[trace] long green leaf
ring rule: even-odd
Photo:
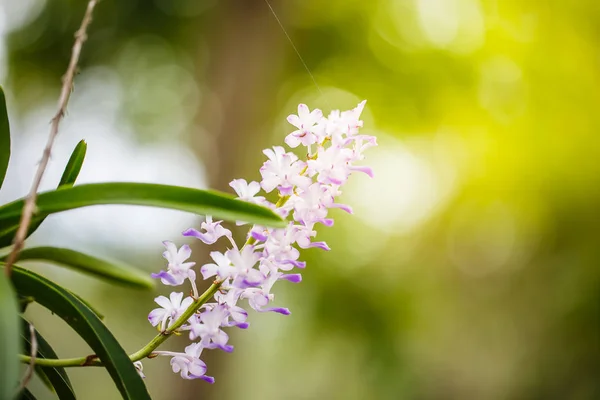
[[[10,157],[11,143],[9,121],[7,112],[5,95],[1,86],[0,88],[0,187],[1,189],[6,173]]]
[[[88,206],[112,204],[138,205],[174,209],[204,215],[211,215],[215,218],[233,221],[239,220],[257,224],[275,227],[282,227],[286,224],[278,215],[268,208],[247,202],[235,199],[230,195],[223,193],[176,186],[142,183],[97,183],[79,185],[42,193],[38,197],[36,204],[37,208],[37,214],[32,220],[32,225],[50,214]],[[0,207],[0,247],[10,244],[18,227],[24,200],[21,199]]]
[[[103,260],[80,252],[68,249],[51,247],[37,247],[26,249],[20,252],[19,261],[34,260],[47,261],[59,265],[74,269],[74,270],[93,275],[109,281],[131,286],[150,289],[154,287],[154,282],[148,274],[123,263]]]
[[[112,334],[94,313],[67,290],[39,275],[14,265],[12,273],[12,280],[16,290],[21,295],[35,297],[36,302],[49,309],[69,324],[90,346],[105,366],[124,399],[132,399],[139,400],[150,399],[149,395],[141,378],[124,350]]]
[[[74,293],[65,288],[62,288],[67,291],[90,309],[100,320],[104,320],[104,315],[101,313],[85,299]]]
[[[38,365],[35,370],[42,380],[47,380],[51,387],[55,392],[60,400],[75,400],[76,398],[70,381],[64,368],[60,367],[41,367]],[[36,341],[38,350],[36,357],[41,359],[45,358],[52,359],[58,359],[57,355],[47,341],[35,330]],[[21,320],[22,330],[21,335],[22,339],[25,344],[25,353],[28,354],[31,352],[31,334],[29,328],[29,323],[23,319]]]
[[[14,395],[19,383],[19,370],[18,352],[20,348],[20,335],[18,311],[18,306],[15,292],[10,282],[2,270],[0,273],[0,399],[11,399]]]
[[[85,158],[85,156],[87,149],[87,144],[82,139],[74,149],[63,172],[63,174],[57,188],[73,186],[78,176]],[[37,219],[30,224],[28,229],[27,236],[28,237],[38,229],[40,225],[44,222],[45,218]]]

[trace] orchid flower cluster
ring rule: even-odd
[[[199,271],[204,279],[212,279],[220,286],[214,293],[214,302],[202,304],[178,330],[187,332],[192,343],[181,353],[166,351],[154,351],[151,356],[170,356],[173,371],[185,379],[202,379],[213,384],[214,378],[206,375],[207,367],[200,357],[204,349],[220,349],[230,353],[233,349],[224,328],[248,328],[248,312],[239,304],[245,301],[255,311],[290,315],[289,309],[272,305],[275,295],[271,292],[275,283],[282,280],[297,283],[301,281],[301,274],[292,272],[293,268],[305,269],[305,262],[299,260],[299,249],[316,248],[330,250],[326,242],[314,241],[316,224],[332,226],[334,221],[328,217],[328,210],[336,207],[352,214],[350,206],[334,202],[341,193],[340,189],[354,171],[360,171],[372,177],[372,169],[357,164],[364,159],[363,152],[376,144],[376,137],[358,134],[363,122],[359,119],[366,101],[362,101],[355,109],[342,112],[334,110],[326,118],[318,108],[312,111],[304,104],[298,105],[298,115],[290,115],[287,119],[296,129],[285,138],[285,142],[290,148],[305,147],[307,156],[306,162],[279,145],[263,151],[267,158],[260,170],[262,180],[258,182],[236,179],[229,183],[240,199],[269,207],[289,221],[286,228],[274,229],[255,225],[249,230],[244,246],[238,246],[230,230],[222,226],[222,221],[214,221],[208,215],[199,230],[187,229],[182,236],[194,237],[209,245],[224,237],[232,247],[224,252],[213,251],[209,254],[213,262],[203,265]],[[199,297],[196,281],[195,263],[187,261],[192,254],[188,244],[177,248],[174,243],[165,240],[166,251],[162,254],[168,262],[167,270],[151,275],[167,286],[180,286],[187,280],[191,285],[191,295],[186,297],[182,291],[171,293],[169,297],[159,296],[154,301],[161,307],[150,311],[148,318],[150,323],[162,332],[167,332],[174,323]],[[258,193],[262,190],[267,194],[277,190],[278,202],[274,204]],[[141,363],[136,363],[141,374]]]

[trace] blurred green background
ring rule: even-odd
[[[304,251],[308,266],[302,284],[276,286],[277,304],[290,307],[293,316],[252,313],[250,330],[231,332],[234,353],[208,352],[206,360],[217,384],[184,381],[171,372],[167,359],[145,361],[146,383],[155,399],[596,399],[600,394],[600,6],[596,0],[371,0],[271,0],[271,4],[317,82],[318,90],[264,0],[103,0],[98,5],[83,53],[73,95],[45,184],[49,187],[56,181],[72,147],[83,137],[91,145],[81,181],[134,180],[226,189],[233,178],[258,179],[263,149],[281,143],[292,128],[284,120],[301,101],[311,107],[348,109],[367,98],[364,133],[377,135],[380,145],[367,154],[377,178],[354,175],[341,200],[354,206],[355,216],[333,211],[336,226],[319,231],[332,252]],[[7,91],[15,144],[7,184],[0,200],[7,201],[26,193],[42,149],[73,40],[86,6],[83,0],[1,0],[0,78]],[[61,245],[128,260],[150,272],[163,268],[161,239],[185,243],[178,233],[201,222],[192,216],[150,209],[110,207],[75,211],[52,217],[31,241]],[[75,290],[107,315],[106,323],[132,352],[156,334],[145,318],[157,293],[144,293],[104,284],[41,264],[35,269]],[[38,308],[29,316],[63,358],[87,354],[86,346],[57,318]],[[118,393],[104,370],[88,368],[69,370],[81,399],[117,399]],[[194,261],[203,264],[210,249],[195,244]],[[54,397],[36,380],[31,387],[41,400]],[[181,351],[187,341],[173,341],[166,347]]]

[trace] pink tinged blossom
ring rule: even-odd
[[[340,191],[338,186],[332,185],[324,185],[324,194],[321,199],[323,205],[327,208],[338,208],[352,215],[353,211],[351,207],[345,204],[335,203],[335,197],[341,195],[341,191]]]
[[[333,146],[319,151],[317,159],[307,161],[308,171],[311,176],[316,174],[318,182],[325,184],[343,185],[350,174],[350,167],[349,162],[352,158],[353,152],[349,149]]]
[[[291,114],[287,118],[288,122],[298,129],[294,131],[285,138],[285,142],[291,147],[294,148],[300,145],[309,146],[317,142],[317,136],[314,132],[320,128],[314,125],[320,122],[323,116],[321,110],[316,109],[311,112],[306,104],[300,104],[298,107],[298,115]]]
[[[259,270],[253,268],[260,258],[261,254],[254,251],[254,246],[246,246],[240,251],[236,249],[231,249],[226,252],[227,256],[236,270],[234,279],[232,286],[237,288],[244,289],[248,287],[256,286],[260,284],[264,281],[265,277]]]
[[[161,271],[157,274],[150,274],[154,278],[160,278],[163,285],[176,286],[181,285],[186,279],[190,279],[191,283],[195,280],[196,276],[195,272],[191,269],[195,264],[195,262],[185,262],[191,255],[191,248],[187,245],[183,245],[178,251],[176,245],[169,241],[163,242],[167,250],[163,253],[163,257],[168,261],[167,271]]]
[[[222,321],[221,326],[226,327],[231,327],[235,326],[241,329],[246,329],[250,325],[246,321],[248,317],[248,312],[241,307],[237,306],[222,305],[227,309],[228,313],[227,317]]]
[[[192,303],[193,299],[190,297],[183,298],[183,293],[172,292],[169,299],[164,296],[155,297],[155,302],[162,307],[152,310],[149,314],[148,319],[152,326],[158,326],[161,331],[164,331],[170,327],[183,313]]]
[[[207,307],[197,318],[196,322],[192,322],[190,325],[190,340],[194,340],[200,338],[200,342],[204,348],[212,349],[219,348],[227,352],[233,351],[233,346],[227,344],[229,337],[224,331],[220,329],[223,323],[226,323],[229,316],[229,313],[226,307],[222,305],[217,305],[211,308]]]
[[[206,216],[205,220],[201,225],[201,230],[205,230],[202,232],[191,228],[183,232],[183,236],[191,236],[199,239],[206,244],[213,244],[220,238],[224,236],[231,238],[232,234],[231,231],[221,226],[222,221],[212,222],[212,216]]]
[[[297,156],[292,153],[286,153],[282,146],[276,146],[271,149],[266,149],[262,152],[269,158],[260,169],[261,177],[262,175],[261,187],[268,193],[272,191],[276,188],[279,190],[280,194],[284,196],[292,194],[294,186],[303,188],[311,184],[311,179],[301,174],[305,166],[304,162],[298,160]]]
[[[294,267],[303,267],[303,263],[296,261],[299,257],[299,252],[293,245],[296,241],[297,233],[296,229],[291,222],[286,229],[275,229],[271,231],[266,241],[264,250],[265,256],[262,263],[273,267],[270,269],[276,269],[280,268],[284,270],[288,270]]]
[[[297,232],[297,237],[296,242],[300,248],[306,249],[309,248],[320,248],[324,250],[329,251],[330,249],[325,242],[312,242],[311,239],[312,237],[316,236],[316,232],[311,228],[307,226],[296,226]]]
[[[227,327],[236,326],[241,329],[245,329],[250,325],[246,322],[248,315],[246,310],[236,305],[238,299],[242,291],[230,288],[226,290],[226,285],[222,285],[221,287],[224,291],[218,291],[215,295],[215,300],[221,305],[225,307],[228,312],[227,318],[222,322],[222,326]]]
[[[266,307],[273,298],[273,294],[266,294],[262,289],[254,288],[249,288],[242,296],[248,299],[249,304],[255,311],[262,312],[276,312],[285,315],[290,315],[291,313],[288,308],[274,307]]]
[[[359,130],[363,125],[363,121],[359,119],[366,103],[366,100],[362,100],[354,109],[342,112],[341,115],[343,122],[344,126],[347,128],[346,133],[349,137],[357,134]]]
[[[291,313],[288,308],[276,307],[267,307],[269,303],[274,299],[274,294],[270,293],[273,285],[283,274],[279,273],[274,273],[269,276],[261,286],[261,288],[247,288],[240,297],[248,299],[248,303],[255,311],[262,312],[274,312],[289,316]]]
[[[200,271],[204,279],[207,279],[211,277],[216,275],[219,279],[223,280],[232,277],[236,275],[236,270],[231,266],[231,262],[227,255],[221,253],[217,251],[214,251],[209,254],[215,263],[206,264],[202,266]]]
[[[203,348],[200,343],[193,343],[185,348],[185,353],[169,353],[174,356],[171,360],[171,365],[174,373],[179,373],[183,379],[201,379],[214,384],[214,378],[205,375],[207,369],[206,365],[200,358]]]
[[[294,219],[306,225],[318,222],[322,223],[327,226],[333,225],[333,220],[326,218],[328,210],[323,203],[329,196],[323,186],[318,183],[314,183],[301,193],[293,198],[292,202],[294,209]]]
[[[367,135],[357,135],[352,138],[354,142],[352,148],[353,155],[352,160],[353,162],[362,160],[365,158],[363,152],[371,147],[376,147],[377,145],[376,137]]]
[[[249,202],[253,203],[262,204],[266,199],[262,196],[255,196],[261,189],[260,183],[254,181],[248,182],[244,179],[235,179],[229,183],[229,186],[232,187],[238,196],[238,199]]]

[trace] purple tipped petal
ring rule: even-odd
[[[215,243],[218,237],[215,237],[215,235],[206,234],[199,231],[191,228],[183,232],[183,236],[191,236],[196,238],[200,240],[206,244],[210,245]]]
[[[337,185],[342,185],[344,182],[342,180],[333,178],[328,176],[326,184],[327,183],[331,183]]]
[[[278,189],[281,195],[284,196],[288,196],[293,194],[293,187],[291,186],[279,186]]]
[[[245,289],[259,286],[262,282],[263,281],[250,281],[247,279],[243,279],[240,285],[239,286],[240,289]]]
[[[283,315],[289,315],[292,313],[286,308],[280,308],[272,307],[274,308],[269,308],[262,310],[267,312],[270,311],[282,314]]]
[[[220,346],[217,346],[221,349],[226,352],[231,353],[234,349],[234,347],[230,345],[224,345]]]
[[[306,262],[300,261],[290,260],[286,260],[281,262],[283,264],[291,264],[298,268],[304,269],[306,266]]]
[[[281,276],[280,279],[286,280],[294,283],[298,283],[302,281],[302,278],[301,274],[285,274]]]
[[[351,207],[349,206],[348,205],[335,203],[335,204],[332,205],[333,208],[337,208],[341,209],[346,212],[350,214],[353,214],[353,211]]]
[[[353,171],[357,171],[362,172],[366,174],[370,177],[373,178],[374,176],[374,174],[371,168],[370,167],[360,166],[357,166],[349,168]]]
[[[178,285],[178,281],[172,275],[165,271],[161,270],[159,274],[152,273],[151,276],[152,278],[159,279],[163,280],[167,282],[171,285]]]
[[[183,234],[182,235],[187,237],[191,236],[194,237],[198,237],[202,234],[197,230],[192,228],[190,228],[181,233]]]
[[[334,220],[329,218],[325,218],[323,219],[319,219],[318,222],[319,222],[328,227],[329,227],[333,226],[334,222]]]
[[[326,251],[329,251],[330,249],[326,243],[324,242],[313,242],[307,247],[311,248],[315,247],[320,248]]]
[[[251,236],[258,241],[266,241],[268,237],[260,233],[255,231],[251,231]]]
[[[211,384],[214,384],[215,380],[215,378],[214,377],[203,375],[205,376],[198,377],[201,379]]]
[[[247,329],[249,327],[249,323],[247,323],[243,322],[245,323],[241,323],[234,325],[241,329]]]

